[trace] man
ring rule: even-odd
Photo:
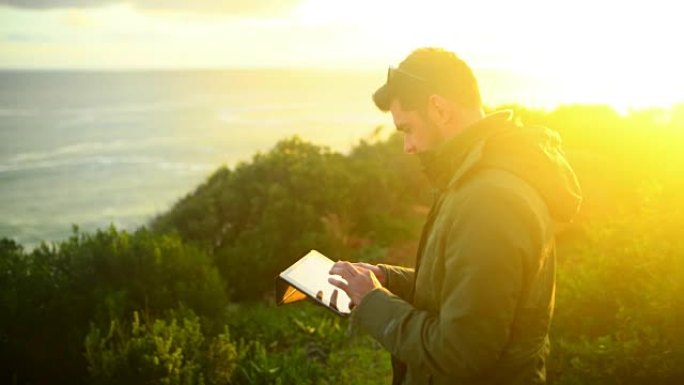
[[[541,127],[522,127],[513,122],[509,111],[484,116],[477,82],[469,67],[453,53],[437,48],[422,48],[411,53],[398,67],[389,69],[386,83],[374,93],[373,100],[381,111],[390,111],[397,129],[404,134],[404,151],[419,156],[437,196],[421,235],[415,269],[379,264],[337,262],[329,272],[346,280],[330,278],[330,282],[348,293],[355,307],[351,322],[380,342],[393,356],[394,384],[545,384],[545,360],[548,354],[548,332],[553,308],[555,276],[555,225],[571,221],[579,208],[581,196],[576,177],[565,159],[556,133]]]

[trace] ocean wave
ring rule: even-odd
[[[52,109],[53,112],[66,115],[109,115],[132,114],[154,112],[161,112],[187,108],[199,105],[198,101],[190,100],[173,101],[170,100],[166,101],[160,101],[145,103],[141,102],[135,103],[124,103],[113,105],[100,105],[84,107],[67,107]]]
[[[202,102],[197,100],[189,99],[187,100],[173,100],[146,102],[96,105],[92,106],[63,106],[47,105],[39,108],[35,107],[8,107],[0,106],[0,117],[33,117],[37,116],[44,117],[48,116],[55,117],[62,119],[69,118],[74,122],[86,122],[108,117],[113,116],[123,116],[161,112],[167,112],[202,106]]]
[[[186,143],[193,138],[186,136],[169,136],[167,137],[152,137],[144,139],[128,140],[95,141],[81,142],[69,144],[45,151],[31,151],[19,153],[14,155],[7,161],[7,165],[13,165],[30,162],[46,161],[69,157],[77,157],[87,155],[95,156],[122,151],[126,151],[146,149],[157,149],[164,146],[181,144]]]
[[[38,115],[38,111],[36,109],[18,108],[0,108],[0,117],[26,117]]]
[[[34,171],[48,169],[93,165],[107,166],[130,165],[145,165],[167,171],[186,172],[205,172],[214,169],[217,165],[206,163],[195,163],[170,161],[152,157],[140,156],[95,156],[91,157],[86,157],[50,160],[41,160],[29,162],[0,164],[0,174],[8,173]]]
[[[128,143],[126,141],[118,140],[108,142],[84,142],[67,145],[49,151],[20,153],[13,156],[9,161],[10,164],[14,164],[47,160],[60,157],[74,155],[79,155],[90,152],[118,150],[125,147]]]

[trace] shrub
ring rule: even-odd
[[[250,163],[242,163],[233,170],[221,168],[194,192],[181,200],[167,213],[155,219],[152,226],[156,231],[177,233],[184,239],[212,253],[224,279],[229,282],[228,291],[234,301],[256,300],[272,290],[273,277],[314,247],[334,259],[350,258],[370,245],[387,246],[416,232],[423,219],[414,209],[421,201],[417,198],[428,189],[415,181],[421,177],[414,159],[403,156],[396,135],[391,141],[371,144],[362,141],[348,157],[305,142],[297,138],[281,141],[270,152],[255,155]]]
[[[378,385],[390,383],[391,372],[389,354],[375,341],[365,335],[350,335],[347,330],[347,321],[320,307],[307,303],[301,303],[278,307],[258,303],[234,305],[227,317],[232,334],[241,336],[238,342],[239,360],[234,379],[238,384],[275,384],[288,385],[311,384],[333,384],[346,383],[351,384]]]
[[[216,337],[208,338],[202,333],[199,318],[190,311],[170,312],[165,319],[141,321],[138,312],[134,312],[132,322],[128,324],[113,320],[106,335],[93,325],[85,340],[85,354],[88,364],[89,382],[95,384],[151,384],[186,385],[205,384],[210,385],[229,384],[235,368],[237,353],[235,347],[230,341],[227,329]]]
[[[552,328],[553,349],[551,359],[550,376],[557,384],[669,384],[684,381],[684,335],[682,327],[684,323],[684,250],[679,243],[667,241],[665,234],[671,231],[660,219],[661,215],[640,214],[617,221],[588,225],[585,239],[563,248],[559,257],[557,309]]]
[[[142,229],[132,234],[112,228],[82,235],[76,231],[68,240],[51,245],[44,244],[28,254],[11,241],[3,240],[0,245],[3,268],[0,272],[0,292],[3,300],[0,304],[0,356],[9,358],[1,364],[0,376],[8,381],[16,377],[21,382],[43,383],[72,381],[85,376],[85,362],[82,351],[83,341],[90,323],[102,328],[112,319],[118,319],[139,308],[152,317],[158,317],[181,304],[194,311],[214,334],[221,330],[221,314],[227,302],[223,283],[210,258],[195,247],[183,244],[177,236],[158,235]]]

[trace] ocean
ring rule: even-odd
[[[393,129],[391,117],[377,112],[370,99],[371,92],[384,81],[385,72],[268,69],[262,70],[135,71],[102,72],[90,71],[0,71],[0,237],[9,237],[30,248],[44,242],[58,241],[70,236],[74,224],[85,232],[113,225],[129,231],[147,223],[156,215],[164,212],[222,165],[234,166],[238,161],[249,161],[256,151],[267,151],[279,140],[296,135],[306,140],[345,152],[381,124],[387,136]],[[497,73],[484,76],[484,98],[494,82],[507,87],[497,88],[493,104],[516,100],[524,83],[529,91],[532,84],[523,80],[498,82]]]
[[[238,161],[248,161],[256,151],[266,151],[279,140],[295,135],[344,152],[380,124],[388,125],[388,117],[375,111],[370,100],[370,92],[383,78],[366,73],[292,70],[206,70],[200,71],[76,72],[0,71],[0,237],[12,238],[31,249],[42,241],[56,241],[69,237],[73,223],[86,232],[113,224],[120,228],[132,230],[165,211],[222,165],[234,166]]]

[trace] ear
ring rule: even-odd
[[[444,126],[448,124],[453,118],[453,109],[449,102],[444,98],[438,95],[434,94],[429,97],[428,102],[428,115],[436,124],[440,126]]]

